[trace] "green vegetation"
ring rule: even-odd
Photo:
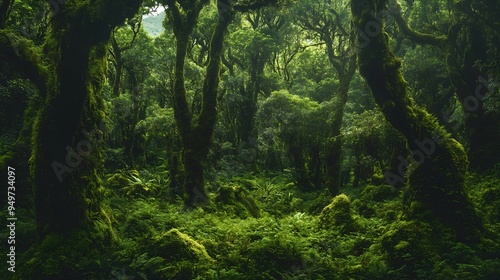
[[[42,5],[33,0],[3,0],[0,4],[0,166],[7,181],[0,218],[9,225],[0,229],[2,263],[7,266],[0,279],[326,279],[497,279],[500,274],[500,174],[498,141],[500,133],[498,1],[476,0],[450,1],[280,0],[141,0],[50,1]],[[163,11],[158,17],[145,16],[158,9]]]

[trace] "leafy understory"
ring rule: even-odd
[[[253,198],[261,213],[257,218],[237,199],[216,200],[205,208],[185,209],[181,199],[173,203],[168,202],[164,196],[144,192],[138,197],[122,191],[118,188],[108,194],[107,202],[113,210],[119,241],[118,250],[113,263],[113,268],[127,267],[127,274],[142,279],[456,279],[494,279],[500,271],[500,263],[497,244],[491,244],[497,236],[491,234],[475,247],[453,241],[453,232],[439,224],[405,220],[402,216],[401,193],[392,186],[382,185],[378,186],[370,185],[356,189],[346,189],[347,193],[328,200],[323,192],[305,193],[291,187],[288,175],[284,174],[274,174],[270,177],[249,174],[227,180],[219,190],[209,195],[217,197],[229,189],[243,188],[248,198]],[[498,226],[498,201],[490,197],[498,192],[495,176],[491,175],[483,182],[476,176],[469,177],[473,199],[483,202],[481,210],[487,214],[487,227],[493,232]],[[160,189],[164,187],[150,182],[152,189]],[[130,185],[136,184],[138,180],[129,180]],[[129,189],[129,185],[123,185],[122,189]]]

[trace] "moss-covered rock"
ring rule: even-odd
[[[347,232],[355,230],[358,228],[358,225],[353,218],[351,208],[351,203],[348,197],[344,193],[334,197],[331,203],[324,208],[320,214],[320,225],[325,228],[338,228],[342,231]]]
[[[244,218],[250,215],[251,216],[256,218],[260,217],[260,208],[247,190],[239,186],[224,186],[219,189],[219,193],[215,199],[215,201],[225,206],[232,206],[235,214],[240,217]]]
[[[209,267],[214,264],[214,260],[209,256],[204,246],[188,235],[181,232],[178,229],[174,228],[170,230],[154,236],[150,239],[142,240],[146,243],[140,248],[138,257],[132,262],[131,267],[139,271],[146,271],[148,279],[193,279]]]
[[[198,262],[209,261],[213,261],[206,251],[205,247],[186,234],[185,234],[174,228],[168,231],[155,236],[150,240],[150,244],[148,246],[148,252],[152,255],[163,257],[167,262],[187,261]]]

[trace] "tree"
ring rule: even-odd
[[[35,184],[35,198],[39,231],[42,237],[50,233],[61,233],[84,227],[88,227],[99,222],[92,218],[94,211],[99,211],[101,187],[96,172],[99,162],[98,142],[91,143],[86,152],[83,146],[84,140],[95,141],[95,136],[100,137],[99,123],[102,119],[102,112],[99,108],[100,99],[99,94],[104,73],[105,45],[113,27],[122,23],[125,18],[132,17],[139,7],[140,1],[129,2],[125,4],[120,1],[104,1],[98,3],[96,7],[90,3],[80,5],[70,2],[60,8],[60,14],[53,18],[52,29],[46,44],[53,55],[50,59],[52,64],[47,67],[56,75],[48,78],[47,85],[47,99],[38,116],[34,130],[32,163],[32,174]],[[91,153],[92,148],[96,150],[85,160],[79,160],[76,151],[81,155]],[[116,12],[110,15],[102,12],[114,8]],[[90,136],[88,132],[96,132]]]
[[[152,40],[140,26],[137,19],[129,21],[130,27],[115,29],[111,38],[110,59],[114,67],[109,75],[115,76],[112,82],[112,92],[110,97],[108,97],[111,102],[113,113],[111,119],[113,122],[113,128],[109,143],[112,147],[122,147],[126,165],[135,167],[136,168],[144,165],[145,161],[144,142],[144,138],[142,134],[138,134],[135,128],[136,124],[145,117],[146,108],[153,98],[153,93],[146,90],[146,82],[152,70],[154,56],[152,54],[154,49]]]
[[[430,210],[445,223],[451,226],[456,231],[458,239],[471,242],[478,240],[482,226],[473,206],[469,200],[464,185],[465,175],[467,168],[467,156],[461,144],[451,137],[449,133],[440,125],[434,117],[418,106],[408,94],[409,89],[401,73],[401,61],[393,54],[389,45],[389,38],[384,29],[383,13],[386,12],[386,0],[371,1],[351,0],[351,10],[357,37],[359,71],[368,84],[377,103],[390,123],[405,136],[409,148],[413,151],[412,156],[415,160],[408,168],[408,180],[405,203],[407,218],[423,218],[425,211]]]
[[[195,0],[186,2],[166,1],[176,40],[176,56],[175,77],[173,93],[174,98],[174,114],[183,145],[182,157],[185,173],[184,186],[185,204],[189,207],[196,206],[207,202],[207,194],[204,186],[203,169],[203,162],[208,153],[216,115],[217,87],[218,87],[221,55],[223,42],[227,28],[232,19],[234,13],[231,1],[218,1],[219,18],[213,32],[209,54],[209,60],[203,85],[203,99],[202,108],[198,117],[194,119],[187,102],[184,75],[184,67],[189,38],[198,19],[199,13],[208,1],[204,0]]]
[[[270,97],[266,99],[259,110],[258,115],[260,134],[269,147],[278,144],[282,144],[294,169],[293,172],[294,178],[299,188],[305,191],[312,191],[321,188],[321,177],[320,179],[321,167],[318,157],[326,136],[322,128],[327,126],[326,113],[328,107],[322,106],[317,102],[288,93],[286,90],[280,90],[272,93]]]
[[[116,28],[112,33],[111,40],[111,48],[109,49],[109,53],[111,57],[111,61],[115,69],[114,80],[112,84],[112,96],[117,98],[120,94],[120,90],[123,72],[124,65],[126,61],[123,57],[123,53],[129,50],[133,45],[141,29],[142,17],[137,17],[133,20],[130,20],[129,23],[130,29],[132,33],[130,39],[125,36],[127,31],[122,28]],[[130,41],[120,44],[120,41],[119,37],[124,37]]]
[[[497,161],[500,151],[495,139],[500,138],[499,112],[485,109],[485,102],[492,92],[498,91],[498,84],[490,78],[496,71],[492,66],[498,58],[498,53],[491,40],[489,35],[496,32],[489,28],[492,18],[481,16],[490,14],[485,10],[496,10],[493,7],[498,7],[498,3],[488,3],[489,8],[485,9],[483,1],[456,1],[451,6],[451,20],[447,33],[443,35],[428,34],[413,30],[402,16],[402,8],[398,3],[392,4],[395,11],[394,17],[403,33],[417,44],[430,45],[437,47],[441,50],[445,57],[448,75],[464,112],[468,143],[470,148],[469,155],[472,168],[491,168]],[[449,116],[445,114],[444,119],[449,120]]]
[[[286,21],[283,16],[266,9],[262,9],[245,14],[241,24],[249,27],[243,27],[231,34],[231,41],[228,49],[226,66],[231,65],[230,69],[237,67],[242,69],[244,77],[240,78],[237,83],[229,83],[233,86],[230,90],[238,94],[241,101],[239,104],[231,104],[231,111],[237,108],[236,117],[238,124],[236,132],[237,139],[235,144],[245,147],[251,147],[251,142],[258,138],[255,129],[255,116],[257,112],[257,102],[259,95],[264,91],[263,84],[265,78],[264,69],[266,64],[277,49],[278,31],[282,28]],[[237,81],[234,77],[232,81]]]
[[[3,0],[1,4],[0,5],[0,29],[4,29],[5,27],[6,20],[8,19],[12,9],[13,3],[14,5],[14,0]]]
[[[175,1],[169,0],[164,3],[168,5],[169,18],[173,26],[173,30],[176,40],[176,58],[173,91],[174,114],[182,143],[182,160],[185,172],[184,187],[185,203],[187,207],[191,207],[207,203],[207,195],[204,185],[203,164],[208,154],[214,129],[217,112],[217,105],[218,87],[220,75],[223,44],[227,29],[233,18],[235,11],[244,12],[274,3],[274,1],[269,2],[259,1],[242,1],[242,3],[235,3],[230,0],[217,0],[218,20],[213,30],[208,53],[208,62],[202,90],[202,101],[201,108],[197,117],[195,117],[187,102],[184,72],[184,68],[190,37],[198,20],[201,9],[207,4],[208,0]]]
[[[344,112],[344,108],[348,98],[348,94],[349,86],[355,72],[355,57],[350,48],[350,35],[347,30],[347,11],[342,8],[343,3],[337,3],[337,7],[332,7],[330,1],[319,1],[310,2],[306,1],[299,4],[295,15],[298,24],[303,29],[313,33],[316,40],[324,43],[328,59],[334,68],[339,80],[339,84],[334,93],[331,102],[332,117],[329,126],[330,135],[326,149],[325,155],[326,167],[326,184],[332,195],[336,195],[339,193],[340,181],[341,152],[342,139],[340,131]]]
[[[105,72],[106,60],[106,45],[112,29],[137,12],[142,1],[105,0],[80,3],[75,1],[69,1],[55,7],[50,30],[44,42],[43,49],[35,46],[31,41],[15,35],[6,30],[0,30],[0,54],[23,76],[30,79],[37,87],[40,95],[44,98],[33,125],[32,148],[30,167],[34,188],[35,211],[38,232],[42,246],[40,250],[27,265],[43,268],[49,252],[65,245],[54,240],[62,240],[74,248],[102,248],[112,240],[112,232],[109,218],[101,206],[103,190],[99,176],[102,138],[105,128],[101,122],[104,116],[100,95]],[[59,255],[49,255],[61,268],[64,262]],[[43,270],[48,278],[60,272]],[[24,276],[30,278],[35,276]]]

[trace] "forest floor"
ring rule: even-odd
[[[401,191],[387,185],[376,186],[368,184],[357,188],[347,187],[342,189],[343,194],[333,198],[325,191],[301,192],[295,185],[289,173],[267,174],[247,174],[209,184],[211,204],[205,208],[185,209],[181,200],[167,201],[168,194],[160,191],[161,178],[146,171],[136,172],[127,188],[116,189],[108,195],[108,204],[113,210],[117,232],[121,243],[114,265],[114,275],[129,274],[144,279],[433,279],[495,279],[500,273],[500,223],[500,173],[498,169],[485,174],[471,174],[468,179],[471,197],[485,223],[487,231],[481,244],[469,245],[457,242],[452,232],[437,222],[406,221],[402,218],[403,208]]]
[[[377,186],[365,184],[357,188],[347,187],[341,189],[342,194],[333,198],[326,191],[302,192],[294,184],[288,172],[249,174],[209,182],[210,204],[202,208],[186,209],[180,199],[172,200],[165,188],[169,181],[167,172],[125,170],[106,176],[107,189],[105,203],[112,218],[117,240],[107,253],[94,260],[81,262],[77,270],[83,279],[325,279],[496,279],[500,273],[500,167],[485,174],[469,174],[468,181],[470,196],[484,221],[486,230],[481,243],[470,245],[457,242],[453,233],[439,222],[408,221],[403,218],[402,192],[388,185]],[[17,227],[19,238],[27,238],[36,232],[31,211],[20,210],[19,216],[24,222]],[[6,232],[5,227],[1,231],[2,237]],[[22,249],[29,253],[29,248]],[[20,258],[20,262],[28,260]]]

